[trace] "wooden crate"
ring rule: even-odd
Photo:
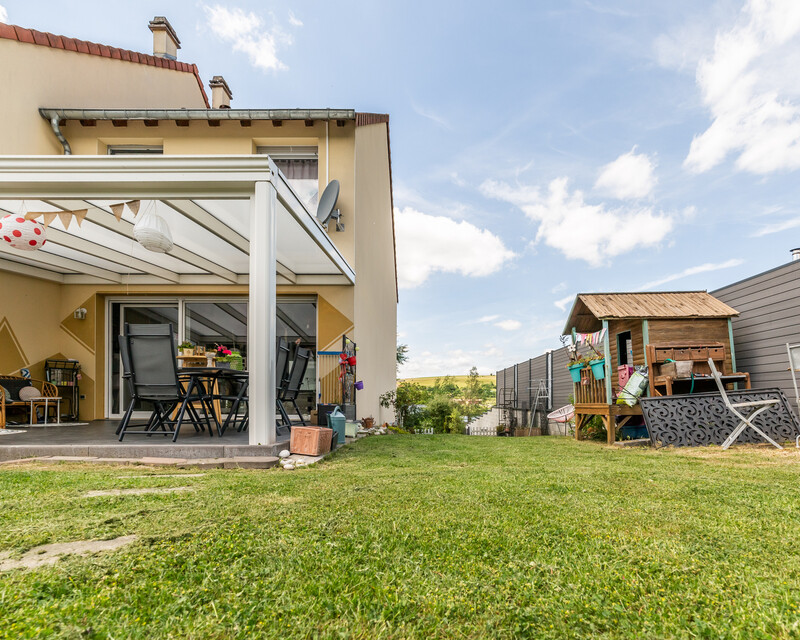
[[[323,455],[331,450],[331,445],[333,430],[328,428],[320,427],[315,427],[293,426],[291,430],[290,447],[290,453],[297,454],[315,456]]]

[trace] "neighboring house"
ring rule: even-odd
[[[217,343],[238,347],[250,358],[248,312],[253,313],[253,265],[276,264],[278,274],[258,274],[259,288],[275,305],[276,327],[264,329],[263,338],[285,337],[322,354],[315,358],[304,383],[305,408],[338,398],[338,355],[345,336],[358,344],[357,378],[365,383],[357,398],[357,417],[373,416],[378,421],[394,419],[378,403],[378,395],[395,387],[397,285],[394,240],[388,115],[341,110],[288,109],[240,110],[230,108],[231,90],[219,75],[211,81],[212,109],[195,66],[174,60],[180,42],[165,18],[150,22],[154,40],[153,56],[0,24],[0,56],[7,95],[0,110],[0,160],[8,177],[24,164],[34,167],[34,182],[52,174],[65,183],[63,166],[91,167],[68,158],[58,164],[6,156],[127,156],[116,160],[104,159],[97,179],[112,180],[105,172],[109,161],[158,183],[160,168],[199,167],[210,176],[225,174],[231,185],[238,170],[257,186],[263,166],[258,154],[270,155],[292,189],[278,188],[277,245],[269,249],[263,263],[250,249],[254,202],[270,204],[260,190],[248,200],[215,200],[195,183],[185,196],[141,201],[169,220],[176,247],[169,255],[143,253],[131,237],[134,215],[127,211],[117,223],[109,205],[131,198],[123,184],[115,184],[108,198],[69,199],[40,197],[21,203],[3,191],[0,212],[90,209],[82,226],[51,223],[47,246],[36,252],[22,252],[0,245],[0,374],[12,374],[25,367],[41,379],[46,358],[74,358],[82,363],[81,418],[86,420],[119,416],[125,404],[115,337],[125,322],[173,321],[180,336],[208,346]],[[333,179],[339,180],[342,230],[323,230],[313,218],[319,193]],[[87,193],[98,193],[98,185],[88,184]],[[188,174],[175,168],[177,182]]]

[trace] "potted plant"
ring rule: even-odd
[[[222,345],[217,345],[217,355],[215,363],[217,367],[222,368],[231,368],[231,362],[228,358],[232,355],[232,351],[226,347]]]
[[[591,369],[592,373],[597,380],[603,380],[605,377],[605,358],[603,354],[596,354],[598,355],[589,360],[587,364]]]
[[[194,355],[194,344],[189,341],[184,341],[180,343],[179,348],[182,356],[189,356]]]

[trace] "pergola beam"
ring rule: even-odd
[[[42,269],[22,263],[0,258],[0,270],[19,274],[60,283],[64,282],[64,276],[59,273],[45,269]]]
[[[118,223],[112,212],[84,200],[44,200],[49,204],[65,211],[73,210],[75,205],[89,208],[85,219],[101,227],[118,234],[128,239],[134,239],[133,230],[134,224],[121,218]],[[212,261],[189,250],[175,244],[169,255],[186,263],[202,269],[220,277],[232,283],[236,283],[238,275]]]
[[[43,250],[25,252],[25,256],[21,256],[21,252],[6,246],[0,243],[0,252],[7,255],[23,257],[28,260],[42,264],[45,269],[59,268],[75,272],[94,276],[110,282],[118,283],[122,283],[122,275],[87,263],[57,255]]]

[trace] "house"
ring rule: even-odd
[[[0,110],[0,213],[60,212],[47,229],[47,245],[36,251],[20,251],[0,243],[0,375],[26,368],[42,379],[46,359],[67,358],[81,362],[80,419],[117,418],[127,404],[115,338],[125,322],[172,322],[179,337],[210,348],[218,343],[240,348],[251,372],[251,443],[274,441],[274,343],[281,336],[311,349],[316,354],[302,387],[305,412],[320,402],[343,402],[337,356],[348,339],[357,345],[357,377],[364,384],[352,407],[355,417],[393,418],[378,403],[378,395],[395,387],[397,281],[395,260],[388,116],[345,109],[231,109],[232,91],[222,76],[214,76],[207,92],[196,66],[177,60],[180,40],[167,18],[157,17],[148,25],[153,34],[153,54],[144,54],[0,23],[0,56],[9,93]],[[168,254],[148,252],[132,238],[137,206],[140,216],[154,214],[167,221],[175,246]],[[339,222],[323,227],[315,217],[319,195],[332,180],[339,181]]]

